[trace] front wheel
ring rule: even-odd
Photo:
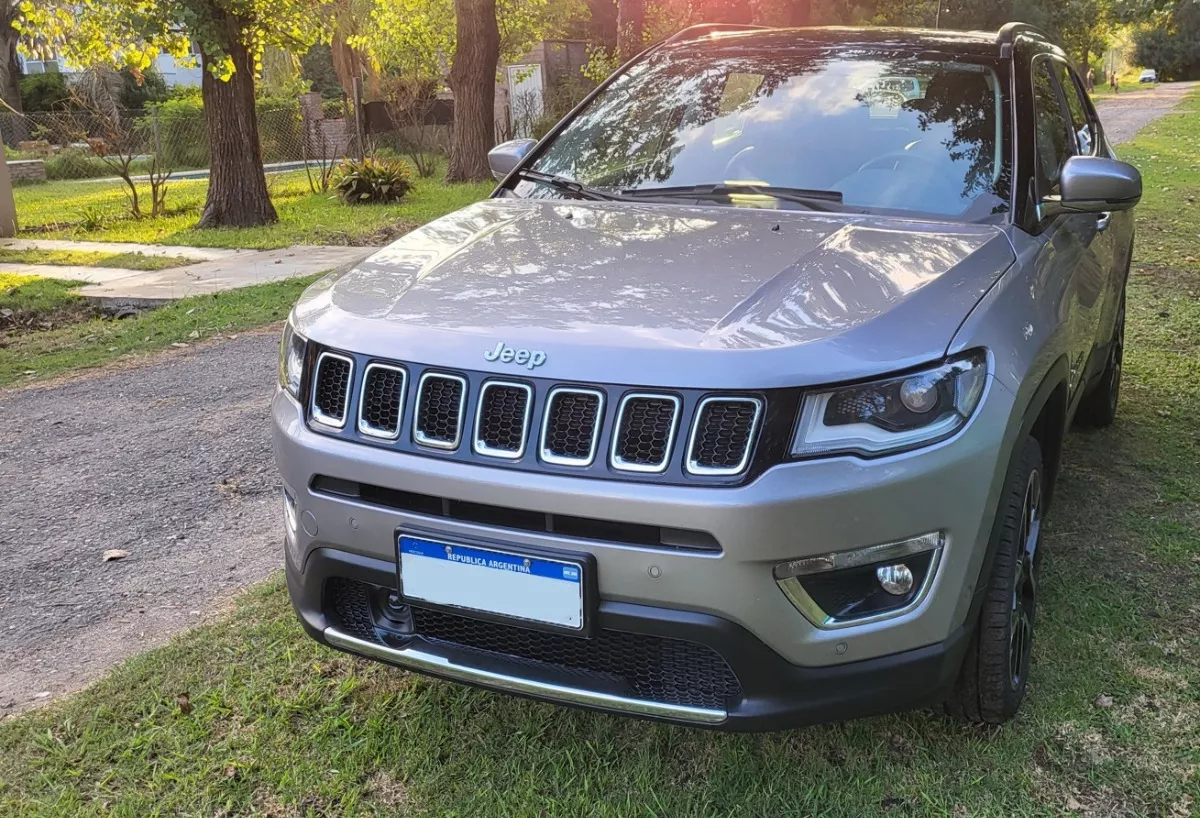
[[[977,624],[953,690],[943,706],[947,714],[957,719],[973,723],[998,724],[1008,721],[1019,709],[1025,694],[1030,669],[1036,609],[1037,573],[1040,563],[1039,547],[1042,520],[1048,487],[1039,442],[1030,436],[1022,446],[1018,467],[1010,477],[1001,504],[1002,524],[993,543],[994,556],[985,597]]]

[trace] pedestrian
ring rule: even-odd
[[[1115,93],[1119,92],[1117,73],[1114,71],[1110,73],[1109,81],[1111,90]]]
[[[1094,93],[1095,72],[1094,67],[1089,67],[1089,68],[1086,74],[1086,90],[1088,94]]]

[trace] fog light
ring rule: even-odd
[[[901,563],[876,568],[876,577],[881,586],[887,593],[898,596],[906,595],[912,590],[914,579],[911,570],[905,565]]]
[[[780,589],[794,606],[813,624],[822,629],[846,627],[901,615],[916,608],[924,598],[932,584],[944,546],[944,536],[939,530],[900,541],[800,558],[774,566],[774,576]]]

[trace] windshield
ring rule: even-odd
[[[931,61],[884,52],[771,49],[755,54],[714,47],[657,52],[614,80],[543,149],[531,168],[608,192],[653,197],[652,189],[698,186],[757,187],[751,194],[725,194],[719,204],[804,209],[804,202],[769,196],[771,188],[839,194],[844,209],[910,212],[983,221],[1008,210],[1010,176],[1004,87],[992,66],[961,61]],[[570,192],[525,179],[514,189],[518,196],[558,197]]]

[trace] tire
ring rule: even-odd
[[[1107,364],[1098,384],[1081,401],[1075,417],[1075,422],[1080,425],[1094,427],[1108,427],[1116,420],[1123,363],[1123,357],[1125,322],[1125,301],[1123,296],[1118,311]]]
[[[1025,696],[1029,672],[1036,608],[1037,576],[1041,555],[1038,547],[1047,489],[1040,444],[1029,436],[1020,449],[1018,466],[1010,476],[1001,503],[1001,522],[993,544],[994,556],[979,618],[953,689],[943,706],[945,713],[958,720],[978,724],[1001,724],[1013,718]]]

